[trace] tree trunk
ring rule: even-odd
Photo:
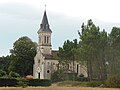
[[[73,58],[73,81],[75,81],[75,63],[74,62],[75,60]]]
[[[89,61],[89,74],[90,82],[92,80],[93,76],[92,67],[92,63],[90,59]]]

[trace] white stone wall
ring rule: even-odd
[[[43,55],[40,47],[38,47],[37,53],[34,59],[33,72],[33,78],[39,78],[38,75],[39,77],[38,73],[40,73],[40,79],[50,79],[51,78],[51,74],[58,69],[57,64],[58,66],[58,60],[45,60],[45,57]],[[75,61],[74,64],[74,70],[77,74],[78,72],[78,75],[83,74],[86,78],[87,76],[87,68],[83,65],[82,65]],[[68,70],[74,71],[73,70],[73,62],[70,62],[69,64],[69,68],[68,65],[62,66],[63,67],[67,68],[68,66]]]
[[[42,53],[51,55],[52,51],[50,46],[40,46],[41,51]]]
[[[54,71],[58,70],[57,69],[58,60],[45,60],[45,70],[44,68],[45,72],[44,71],[46,79],[50,79],[51,78],[51,74],[55,72]]]
[[[42,32],[38,34],[38,39],[39,37],[38,41],[38,45],[42,46],[43,44],[46,45],[51,45],[51,33],[47,32],[48,33],[44,32]],[[45,42],[45,37],[44,39],[45,36],[49,37],[48,43]],[[47,42],[47,37],[46,40]]]
[[[38,78],[38,73],[40,73],[40,79],[44,79],[44,57],[41,52],[39,49],[34,59],[33,72],[33,78]]]

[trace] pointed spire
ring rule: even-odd
[[[45,9],[43,17],[42,22],[41,24],[46,25],[50,25],[48,23],[47,14],[46,16],[46,11]]]
[[[45,9],[43,17],[42,22],[40,25],[40,30],[39,28],[38,33],[41,32],[50,32],[51,33],[52,32],[50,28],[49,29],[49,25],[47,17],[46,11]]]

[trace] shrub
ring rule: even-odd
[[[77,87],[75,86],[80,86],[85,87],[87,82],[83,82],[75,81],[65,81],[57,83],[57,86],[68,86],[66,87],[70,86]]]
[[[86,82],[89,81],[89,78],[87,77],[78,77],[77,76],[76,81]]]
[[[60,82],[56,85],[61,86],[80,86],[81,84],[81,82],[75,81],[62,81],[64,82]]]
[[[1,70],[0,71],[0,77],[5,77],[7,75],[5,71]]]
[[[63,81],[65,80],[65,76],[63,72],[63,70],[58,70],[54,72],[51,76],[51,78],[52,82],[56,82]]]
[[[50,86],[51,85],[51,81],[47,79],[28,79],[29,81],[28,82],[29,84],[27,85],[32,86]]]
[[[120,75],[116,75],[108,77],[108,79],[106,81],[106,85],[109,87],[116,88],[120,88]]]
[[[84,77],[84,75],[82,74],[80,74],[79,77]]]
[[[9,73],[9,78],[17,78],[21,76],[17,73],[12,71]]]
[[[103,84],[105,83],[102,81],[89,81],[91,82],[87,82],[86,85],[89,87],[98,87],[102,85]]]
[[[17,84],[17,80],[15,79],[4,78],[0,78],[0,86],[16,86]]]
[[[16,79],[18,80],[17,84],[19,85],[16,86],[22,86],[23,88],[28,86],[29,82],[28,84],[29,80],[25,78],[18,78],[20,79]]]
[[[15,79],[13,78],[0,78],[0,86],[18,86],[27,87],[28,85],[31,86],[50,86],[51,85],[51,81],[46,79],[34,79],[20,78]]]

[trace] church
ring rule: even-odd
[[[58,59],[57,52],[59,51],[53,50],[52,49],[51,39],[52,29],[51,31],[47,16],[46,10],[45,9],[43,16],[41,24],[40,23],[40,28],[37,33],[38,33],[38,43],[36,56],[34,58],[33,73],[33,78],[44,79],[51,79],[51,74],[55,72],[58,68],[57,66],[59,62],[58,63],[59,57]],[[74,68],[75,74],[76,72],[78,76],[82,74],[86,77],[87,77],[87,69],[86,67],[82,65],[77,62],[75,62],[75,66]],[[68,73],[72,73],[70,72],[73,71],[73,65],[72,63],[68,63],[70,64],[66,66],[63,66],[63,68],[67,68],[68,72]]]

